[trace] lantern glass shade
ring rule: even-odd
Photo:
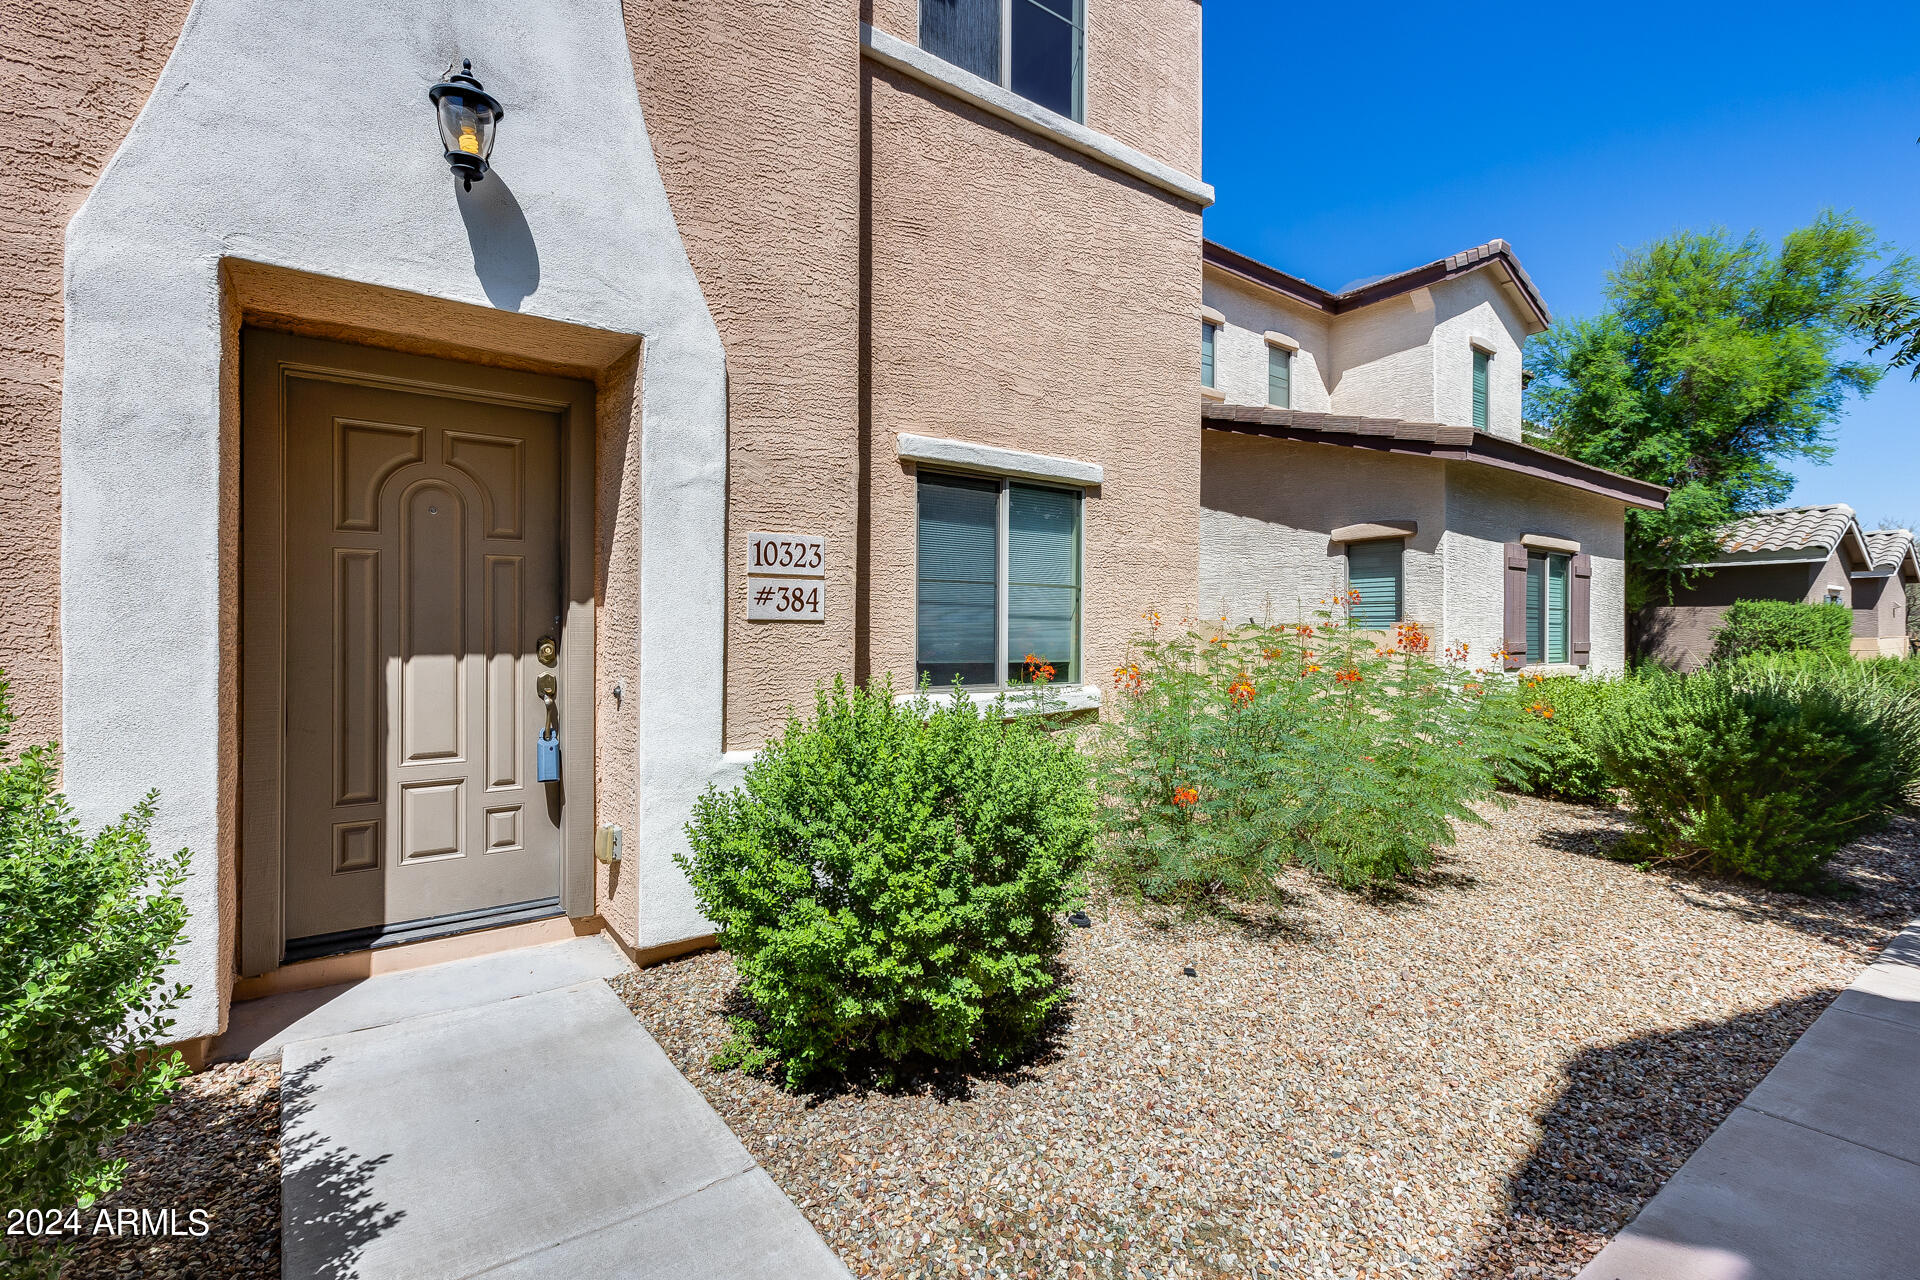
[[[438,126],[444,149],[450,156],[464,154],[484,163],[491,154],[497,116],[492,104],[476,96],[455,92],[442,92],[437,101]]]

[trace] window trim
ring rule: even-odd
[[[1395,550],[1395,617],[1381,627],[1366,627],[1368,631],[1387,630],[1407,620],[1406,566],[1405,561],[1408,535],[1395,533],[1390,535],[1351,539],[1342,543],[1343,570],[1348,590],[1353,588],[1353,552],[1360,547],[1372,548],[1389,544]]]
[[[1269,407],[1291,409],[1291,390],[1295,350],[1270,341],[1267,345],[1267,381],[1266,402]],[[1273,399],[1274,371],[1276,358],[1285,372],[1287,395],[1285,404],[1277,402]]]
[[[1000,486],[996,506],[995,663],[996,683],[962,686],[978,701],[991,701],[996,695],[1028,692],[1033,686],[1008,681],[1009,652],[1010,538],[1011,490],[1014,485],[1070,493],[1077,499],[1074,562],[1077,598],[1073,642],[1081,669],[1076,680],[1058,682],[1059,689],[1091,687],[1085,670],[1087,646],[1086,569],[1086,486],[1004,473],[993,474],[954,468],[916,466],[913,476],[916,496],[914,531],[912,614],[914,621],[912,652],[913,687],[917,690],[920,680],[918,544],[919,540],[918,487],[924,477],[942,477],[995,482]],[[938,684],[931,689],[936,696],[948,687]]]
[[[1472,363],[1469,388],[1471,425],[1475,430],[1490,431],[1492,414],[1491,381],[1491,366],[1495,353],[1475,342],[1470,346]],[[1479,404],[1475,406],[1476,391]]]
[[[1219,335],[1222,328],[1221,323],[1203,315],[1201,322],[1201,357],[1200,382],[1202,389],[1217,390],[1218,374]]]
[[[994,75],[989,83],[1047,111],[1054,110],[1013,87],[1015,13],[1019,4],[1033,4],[1048,16],[1066,22],[1074,35],[1068,111],[1054,113],[1077,123],[1084,124],[1087,71],[1087,0],[1067,0],[1072,12],[1070,17],[1063,18],[1048,5],[1037,0],[989,0],[998,10],[998,57]],[[925,14],[923,9],[917,22],[916,43],[925,47]]]

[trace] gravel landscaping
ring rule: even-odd
[[[280,1275],[279,1068],[275,1062],[240,1062],[215,1066],[188,1079],[157,1117],[118,1139],[112,1153],[129,1161],[125,1183],[96,1206],[95,1211],[177,1209],[181,1230],[189,1230],[191,1210],[206,1210],[208,1231],[204,1236],[134,1234],[89,1236],[80,1243],[61,1280],[124,1280],[133,1276],[181,1280],[262,1280]]]
[[[1230,921],[1165,919],[1110,900],[1090,903],[1093,929],[1069,931],[1073,1005],[1028,1065],[1005,1073],[935,1075],[889,1093],[850,1087],[796,1098],[762,1078],[708,1069],[738,999],[728,958],[703,953],[615,980],[616,990],[858,1275],[1571,1276],[1650,1197],[1893,933],[1920,912],[1920,823],[1907,819],[1842,853],[1831,868],[1852,896],[1810,898],[1644,871],[1598,856],[1624,824],[1610,812],[1519,797],[1430,873],[1391,896],[1353,897],[1296,877],[1288,905]]]

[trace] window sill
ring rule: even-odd
[[[1101,690],[1093,684],[1048,686],[1043,706],[1038,690],[1029,688],[968,689],[965,695],[977,704],[987,704],[1004,694],[1009,719],[1036,714],[1063,714],[1100,709],[1103,701]],[[952,706],[958,697],[952,688],[941,688],[928,691],[928,698],[937,706]],[[896,694],[896,704],[910,703],[919,695],[915,693]]]
[[[1226,397],[1223,390],[1213,387],[1207,387],[1203,385],[1200,389],[1202,400],[1216,402],[1224,402]]]
[[[914,44],[863,23],[859,26],[864,55],[926,85],[947,93],[994,116],[1103,163],[1204,208],[1214,202],[1214,188],[1102,133],[1043,107],[929,53]]]
[[[1518,674],[1544,676],[1577,676],[1583,674],[1588,668],[1572,663],[1541,663],[1525,665],[1516,670]]]

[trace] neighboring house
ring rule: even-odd
[[[1200,604],[1227,617],[1295,621],[1349,586],[1361,593],[1356,617],[1382,631],[1403,620],[1422,623],[1440,647],[1466,643],[1474,663],[1504,649],[1508,668],[1614,671],[1625,666],[1624,519],[1627,508],[1659,509],[1666,490],[1522,443],[1521,344],[1550,323],[1548,310],[1509,247],[1500,240],[1334,294],[1209,241],[1203,250]]]
[[[1847,504],[1826,504],[1767,510],[1739,518],[1719,534],[1719,554],[1691,567],[1688,583],[1676,590],[1671,602],[1646,609],[1641,632],[1649,658],[1682,670],[1698,669],[1711,655],[1714,634],[1728,605],[1740,599],[1844,604],[1853,611],[1853,652],[1860,657],[1908,655],[1905,586],[1920,581],[1913,535],[1906,531],[1866,533]]]
[[[739,9],[677,0],[426,0],[422,3],[105,2],[54,6],[9,39],[15,85],[4,141],[16,203],[5,237],[0,644],[25,742],[60,737],[76,812],[97,825],[157,786],[156,843],[193,850],[179,1035],[205,1038],[223,1027],[231,995],[364,973],[393,945],[515,924],[474,946],[603,927],[642,959],[699,944],[710,932],[672,858],[697,795],[737,781],[753,750],[833,675],[1002,686],[1029,650],[1054,663],[1066,699],[1091,708],[1145,608],[1193,610],[1201,499],[1191,329],[1201,293],[1200,7],[1196,0],[816,0]],[[443,151],[471,169],[490,139],[455,81],[439,124],[427,91],[462,60],[503,106],[487,173],[464,190]]]

